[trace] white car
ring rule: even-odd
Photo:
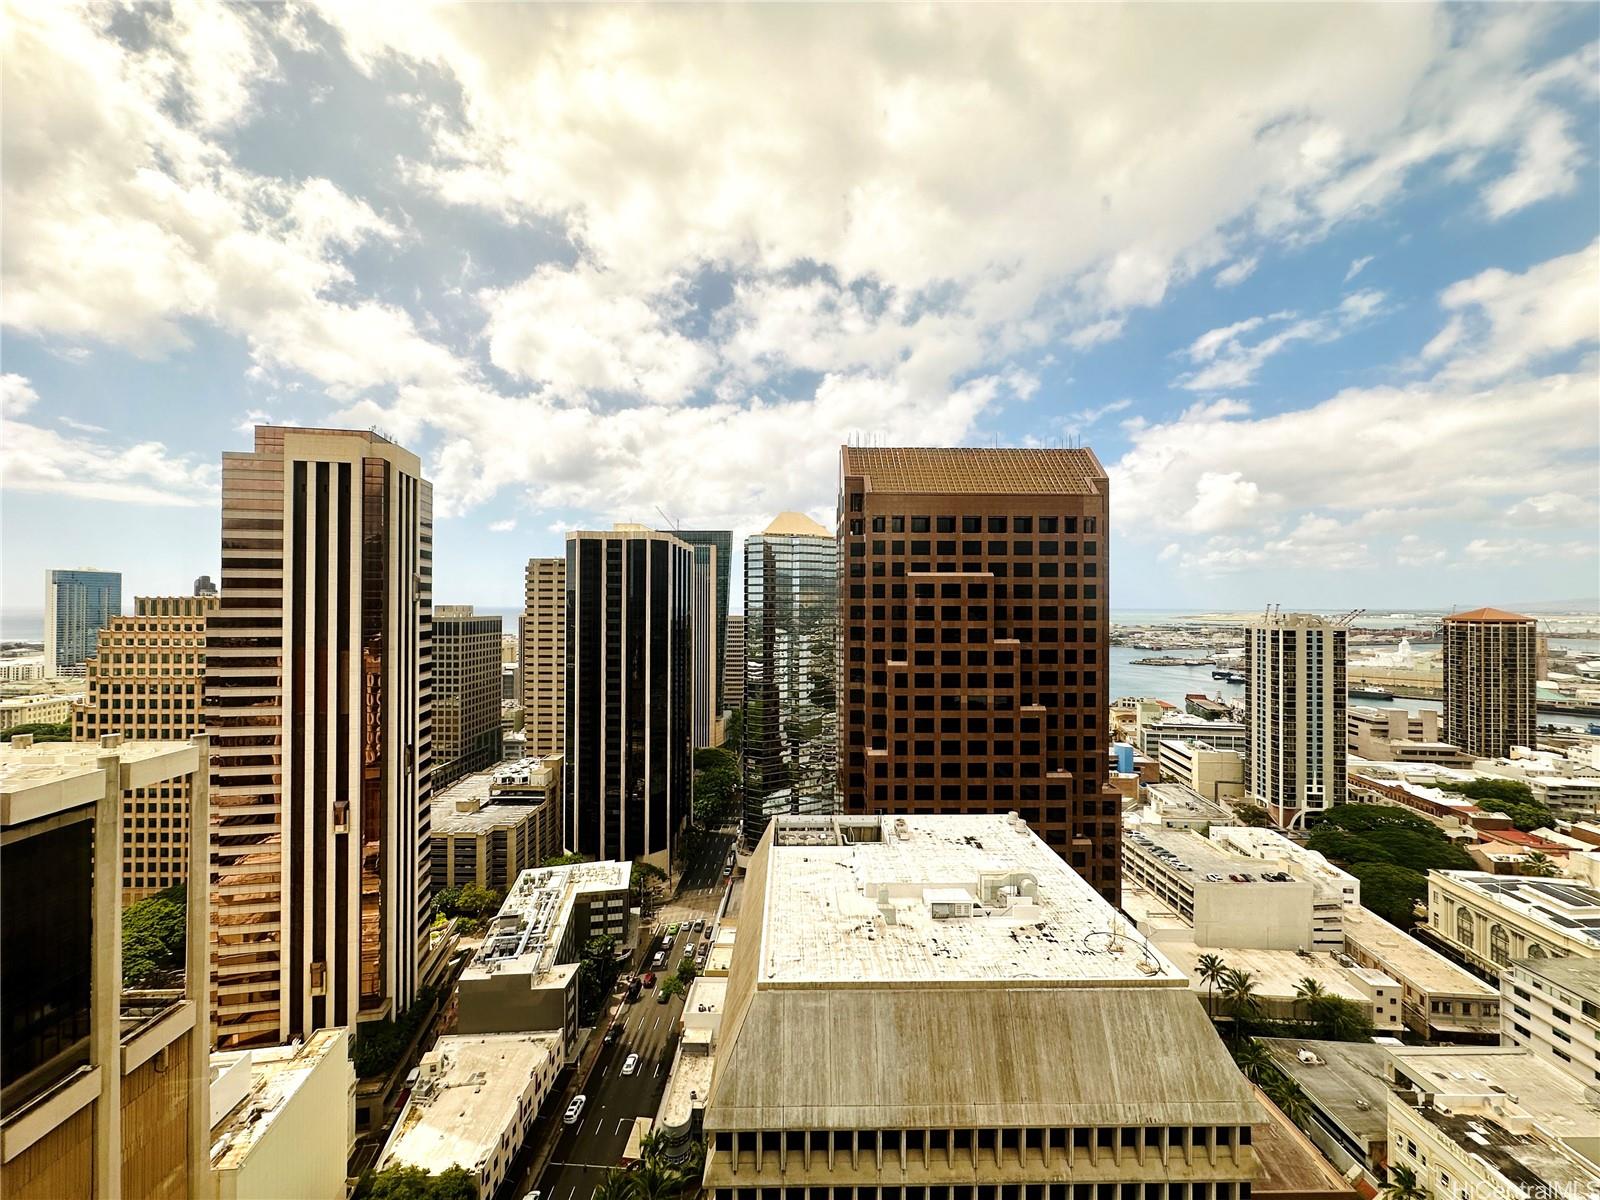
[[[639,1054],[633,1053],[628,1056],[623,1065],[622,1070],[622,1074],[626,1076],[631,1076],[637,1071],[639,1063]]]
[[[570,1104],[564,1115],[564,1123],[571,1125],[576,1123],[579,1119],[586,1103],[586,1095],[579,1095]]]

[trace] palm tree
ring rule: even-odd
[[[591,1200],[632,1200],[632,1179],[629,1171],[613,1167],[606,1172],[592,1194]]]
[[[1547,877],[1558,875],[1558,867],[1548,855],[1541,851],[1533,851],[1526,855],[1523,861],[1523,869],[1525,874],[1534,876]]]
[[[1327,994],[1326,989],[1317,981],[1309,977],[1303,977],[1297,985],[1295,995],[1297,1014],[1300,1002],[1304,1001],[1311,1010],[1315,1012],[1318,1002],[1325,998]]]
[[[1289,1120],[1297,1125],[1302,1125],[1309,1119],[1310,1113],[1309,1105],[1302,1091],[1290,1080],[1275,1070],[1263,1086],[1263,1090],[1271,1101]]]
[[[1271,1077],[1274,1071],[1270,1056],[1256,1039],[1251,1038],[1243,1041],[1232,1047],[1232,1055],[1237,1066],[1243,1075],[1252,1082],[1259,1085]]]
[[[1227,970],[1226,964],[1219,955],[1207,953],[1198,957],[1196,964],[1197,975],[1207,983],[1207,1014],[1214,1020],[1213,987],[1222,980]]]
[[[1230,968],[1224,974],[1222,982],[1223,997],[1230,1016],[1234,1022],[1236,1032],[1241,1033],[1247,1032],[1247,1027],[1260,1013],[1260,1000],[1255,994],[1256,983],[1251,973]]]
[[[1415,1173],[1411,1168],[1401,1165],[1389,1168],[1389,1182],[1379,1195],[1382,1200],[1429,1200],[1429,1192],[1419,1182]]]

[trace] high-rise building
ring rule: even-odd
[[[692,738],[695,748],[713,745],[719,715],[718,700],[721,684],[717,671],[720,647],[716,634],[717,628],[715,593],[717,550],[715,546],[695,546],[693,550],[691,588]]]
[[[745,723],[742,750],[744,804],[740,837],[751,848],[758,842],[770,818],[783,814],[828,815],[834,813],[837,784],[837,542],[829,531],[801,513],[786,512],[744,543]]]
[[[47,678],[83,676],[85,662],[95,652],[97,634],[110,618],[121,614],[121,573],[91,569],[46,570],[44,629],[44,660]]]
[[[719,667],[726,657],[732,551],[732,532],[728,530],[675,530],[667,531],[695,549],[695,562],[709,565],[715,574],[715,660]],[[715,711],[720,714],[727,706],[721,678],[719,674]]]
[[[201,815],[206,811],[206,741],[127,742],[113,733],[94,743],[33,745],[26,734],[0,747],[0,1089],[0,1194],[11,1200],[174,1198],[212,1195],[209,1165],[208,1047],[205,1032],[207,890],[191,888],[186,901],[186,955],[181,982],[135,992],[123,988],[119,828],[129,789],[179,785]],[[205,871],[205,846],[194,843],[192,872]]]
[[[1017,812],[1109,900],[1118,897],[1120,804],[1107,787],[1108,479],[1090,449],[844,448],[838,518],[840,627],[839,765],[841,810],[849,814],[895,812]]]
[[[1506,757],[1513,746],[1533,747],[1535,740],[1536,714],[1536,663],[1539,642],[1535,619],[1489,607],[1448,615],[1443,623],[1446,740],[1476,758]]]
[[[1246,1200],[1260,1168],[1253,1131],[1263,1112],[1177,968],[1021,822],[1002,815],[776,817],[752,857],[728,973],[714,994],[720,1019],[708,1028],[714,1065],[703,1074],[704,1196],[719,1200],[776,1192],[943,1200],[1183,1197]]]
[[[218,588],[209,575],[201,575],[195,579],[192,590],[194,595],[198,597],[214,597],[218,595]]]
[[[566,558],[537,558],[528,560],[525,576],[525,604],[521,622],[521,643],[519,659],[523,688],[523,729],[526,740],[525,753],[535,757],[564,753],[566,721]]]
[[[475,614],[471,605],[436,606],[433,619],[434,701],[433,739],[434,753],[433,785],[437,788],[468,773],[490,769],[501,761],[501,617]]]
[[[1346,801],[1346,728],[1347,722],[1346,627],[1315,615],[1273,612],[1250,622],[1245,631],[1246,690],[1245,695],[1246,754],[1244,768],[1245,795],[1265,808],[1273,821],[1284,828],[1303,828],[1306,817]]]
[[[207,617],[218,605],[213,596],[135,597],[133,615],[113,617],[99,632],[97,653],[86,663],[85,696],[73,709],[73,741],[95,741],[110,733],[133,739],[189,739],[205,731],[203,708]],[[191,824],[186,783],[182,777],[127,792],[122,825],[122,900],[125,905],[187,881]]]
[[[745,653],[745,616],[741,614],[729,614],[725,646],[726,654],[722,669],[724,703],[727,710],[737,710],[744,706]]]
[[[567,534],[566,751],[564,769],[567,847],[596,859],[643,859],[663,868],[669,866],[676,832],[688,815],[691,801],[691,548],[674,536],[635,525],[621,525],[609,532],[572,531]]]
[[[330,1026],[395,1015],[412,1003],[429,937],[430,892],[427,884],[432,743],[432,494],[416,456],[373,432],[259,426],[253,451],[223,455],[222,601],[208,621],[206,723],[213,747],[214,1015],[218,1044],[282,1043]]]

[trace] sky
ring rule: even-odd
[[[376,427],[417,452],[435,486],[437,599],[515,607],[526,557],[559,553],[565,530],[628,520],[751,533],[788,508],[833,524],[840,443],[1091,446],[1111,473],[1112,602],[1115,608],[1497,604],[1588,598],[1600,591],[1600,8],[1592,5],[848,6],[221,5],[8,3],[4,31],[0,516],[4,606],[39,609],[46,567],[120,568],[128,594],[180,593],[218,566],[220,453],[250,447],[255,422]]]

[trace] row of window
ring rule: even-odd
[[[1028,559],[1011,563],[991,561],[987,562],[963,561],[958,568],[955,561],[932,561],[912,560],[908,563],[898,560],[872,560],[870,573],[873,578],[889,576],[900,579],[915,574],[959,572],[973,574],[983,573],[996,578],[1042,579],[1079,578],[1079,566],[1072,562],[1060,563]],[[850,579],[861,579],[868,575],[867,562],[850,562],[847,573]],[[1098,578],[1098,564],[1094,562],[1083,563],[1081,573],[1084,578]],[[1085,596],[1093,598],[1095,585],[1085,585]]]
[[[718,1188],[710,1193],[718,1200],[1250,1200],[1251,1183],[1241,1182],[1059,1183],[935,1186],[931,1187],[768,1187]]]
[[[958,532],[1002,534],[1008,532],[1021,534],[1088,533],[1097,533],[1098,517],[1057,516],[1053,515],[1008,517],[1002,516],[951,515],[927,516],[880,515],[870,518],[871,532],[905,533],[909,529],[913,533],[949,533]],[[852,536],[860,536],[866,529],[865,518],[850,520],[849,531]],[[861,496],[851,496],[851,511],[860,511]]]
[[[712,1137],[711,1148],[720,1153],[777,1153],[780,1149],[790,1152],[827,1152],[876,1151],[880,1146],[885,1152],[967,1150],[1068,1148],[1105,1150],[1170,1147],[1221,1148],[1251,1144],[1251,1126],[1151,1126],[1107,1127],[988,1127],[970,1128],[747,1131],[718,1131]]]
[[[1016,541],[1012,542],[998,541],[912,541],[874,539],[870,544],[872,555],[881,557],[886,555],[901,556],[925,556],[933,555],[953,557],[959,553],[962,557],[994,556],[1091,558],[1097,555],[1099,548],[1097,542]],[[863,557],[869,542],[850,542],[850,557]]]

